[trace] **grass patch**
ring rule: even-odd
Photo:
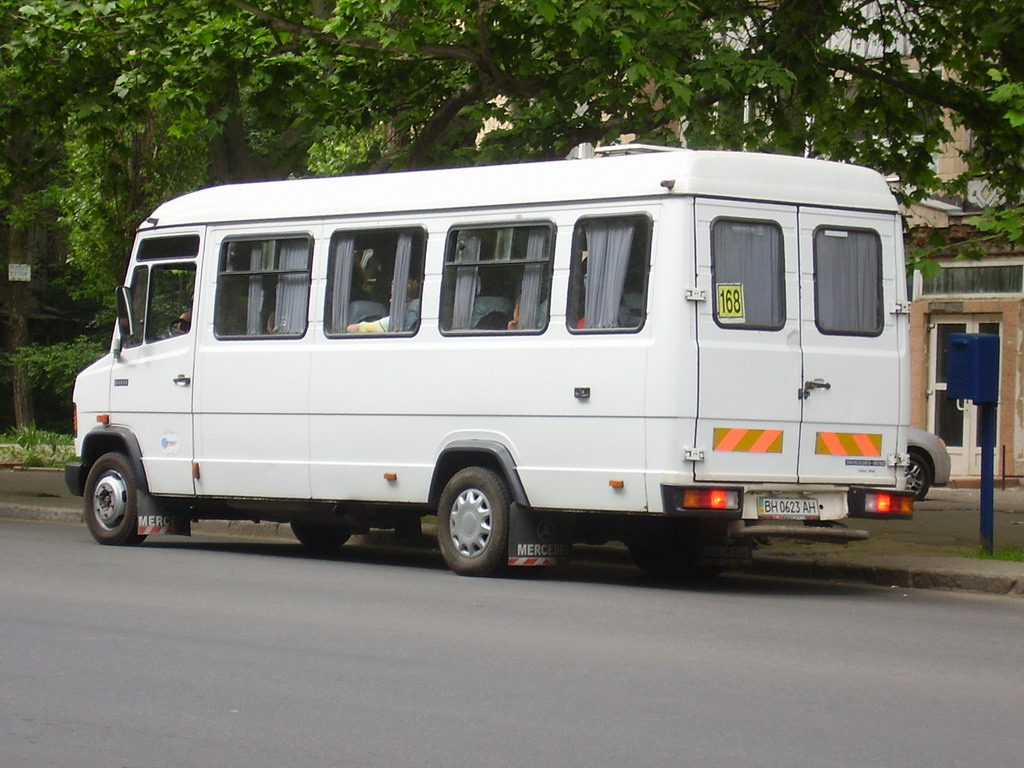
[[[980,546],[971,556],[978,559],[1008,561],[1013,562],[1024,562],[1024,549],[1008,548],[1002,548],[994,550],[993,554],[989,554]]]
[[[73,438],[69,435],[53,432],[32,427],[24,430],[11,429],[0,435],[0,462],[8,463],[31,468],[61,468],[75,457]]]

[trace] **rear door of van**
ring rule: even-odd
[[[898,426],[907,412],[903,396],[906,355],[904,339],[906,316],[898,313],[898,224],[894,215],[715,200],[696,200],[696,240],[698,379],[695,480],[715,482],[857,484],[891,487],[897,483]]]

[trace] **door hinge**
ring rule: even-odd
[[[909,301],[901,300],[896,300],[895,305],[893,311],[894,314],[910,314],[911,305]]]
[[[893,467],[905,467],[909,465],[910,461],[909,454],[891,454],[887,456],[887,465]]]
[[[704,460],[704,450],[694,447],[685,447],[683,451],[685,461],[691,461],[696,462]]]
[[[697,302],[705,301],[707,297],[704,289],[694,287],[690,287],[685,289],[685,296],[686,300]]]

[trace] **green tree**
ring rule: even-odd
[[[134,228],[162,199],[204,184],[305,175],[563,157],[578,142],[606,143],[626,134],[641,140],[690,146],[806,154],[865,164],[900,178],[906,199],[940,191],[955,195],[977,178],[1003,190],[1010,212],[1024,191],[1024,137],[1019,120],[1024,61],[1017,39],[1024,23],[1020,0],[687,0],[437,0],[427,3],[397,0],[0,0],[0,121],[0,222],[8,261],[30,258],[53,274],[70,273],[67,292],[108,299],[110,286],[120,278]],[[971,130],[970,172],[940,190],[931,157],[959,126]],[[31,342],[28,309],[41,287],[4,294],[7,348]],[[985,225],[1012,234],[1010,213]]]

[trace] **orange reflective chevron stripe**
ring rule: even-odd
[[[818,432],[817,436],[815,453],[821,455],[854,456],[881,456],[882,434]]]
[[[713,445],[715,451],[765,453],[781,453],[783,444],[783,431],[770,429],[718,428],[714,428]]]

